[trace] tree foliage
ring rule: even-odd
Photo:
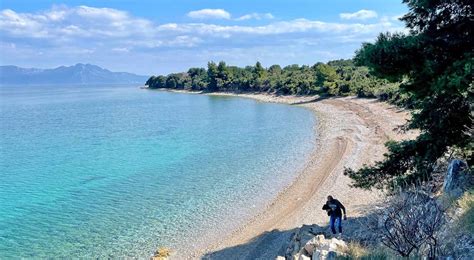
[[[253,66],[249,66],[242,68],[228,65],[222,61],[217,64],[209,61],[207,68],[191,68],[185,73],[172,73],[166,76],[152,76],[145,84],[151,88],[165,88],[194,90],[210,92],[222,91],[245,92],[265,92],[285,95],[289,94],[296,95],[357,95],[361,97],[379,97],[385,100],[397,101],[401,103],[405,102],[406,98],[398,94],[398,83],[392,83],[387,80],[370,75],[367,67],[357,66],[350,60],[329,61],[327,64],[319,63],[309,66],[290,65],[283,68],[277,64],[265,69],[259,61]]]
[[[374,75],[394,82],[401,81],[400,92],[412,98],[412,104],[416,109],[406,129],[420,129],[420,134],[415,140],[387,143],[388,151],[385,155],[385,159],[372,166],[368,166],[356,171],[347,168],[346,172],[353,180],[354,186],[368,189],[373,187],[393,189],[400,186],[421,183],[430,179],[436,162],[451,149],[461,149],[472,164],[472,114],[473,86],[472,79],[473,43],[472,30],[473,26],[472,13],[472,2],[465,0],[405,0],[410,12],[402,18],[410,32],[409,34],[398,34],[382,33],[374,44],[366,43],[356,53],[355,61],[359,65],[367,66]]]

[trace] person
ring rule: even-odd
[[[346,210],[342,203],[335,199],[331,196],[329,196],[328,195],[326,204],[324,204],[322,209],[327,211],[328,216],[330,216],[330,226],[333,234],[336,234],[336,226],[341,236],[342,234],[342,211],[344,214],[344,220],[346,220],[347,219],[346,214]]]

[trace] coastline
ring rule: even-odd
[[[318,123],[315,127],[316,135],[315,146],[306,163],[295,179],[272,200],[268,202],[267,206],[243,225],[229,234],[222,236],[218,242],[212,242],[206,247],[188,256],[175,256],[179,258],[192,258],[211,257],[214,252],[244,244],[249,244],[257,238],[263,241],[233,252],[238,254],[240,258],[252,258],[253,250],[267,250],[270,255],[277,252],[280,245],[286,242],[287,237],[283,235],[272,235],[271,243],[264,241],[267,234],[276,233],[271,231],[291,230],[306,224],[315,224],[326,225],[327,217],[320,208],[325,201],[326,196],[330,194],[342,201],[348,210],[348,217],[356,217],[364,214],[366,209],[376,204],[383,196],[379,191],[368,191],[349,187],[350,179],[342,174],[345,167],[357,168],[383,158],[383,154],[386,150],[384,143],[389,140],[399,140],[413,137],[417,134],[413,132],[402,134],[395,130],[410,118],[409,112],[374,99],[363,99],[351,97],[320,99],[316,96],[279,96],[258,93],[252,94],[220,93],[203,93],[215,96],[230,96],[253,99],[262,102],[280,103],[304,107],[316,114]],[[164,90],[173,92],[202,94],[197,92],[177,90]]]

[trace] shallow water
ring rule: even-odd
[[[143,90],[133,86],[62,86],[3,87],[0,92],[0,258],[23,257],[107,257],[130,256],[148,257],[158,245],[179,249],[188,242],[188,249],[201,246],[212,238],[230,231],[253,214],[291,181],[313,147],[315,117],[312,112],[303,108],[285,105],[261,103],[248,99],[162,92]]]

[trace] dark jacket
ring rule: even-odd
[[[342,212],[343,211],[345,215],[346,213],[345,207],[336,199],[331,200],[333,201],[329,201],[324,204],[322,209],[328,211],[328,216],[342,217]],[[340,210],[342,209],[342,211]]]

